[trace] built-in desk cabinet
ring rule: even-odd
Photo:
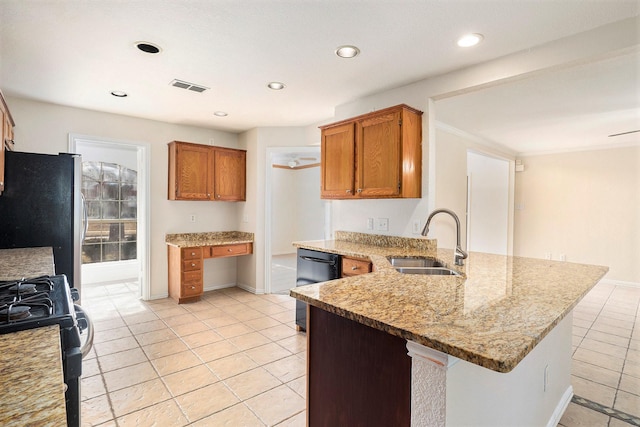
[[[369,260],[365,259],[343,256],[342,257],[342,277],[347,277],[370,273],[372,270],[372,264]]]
[[[246,201],[246,151],[228,148],[211,146],[179,141],[169,142],[169,161],[168,200]]]
[[[420,198],[422,178],[422,112],[403,104],[320,127],[321,131],[321,199],[395,198]]]
[[[210,246],[185,247],[168,246],[168,266],[169,296],[181,303],[199,300],[204,291],[203,282],[203,267],[204,259],[246,255],[252,253],[253,243],[238,243],[234,244]]]

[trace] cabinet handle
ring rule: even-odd
[[[192,251],[191,256],[195,256],[195,252],[193,252]]]
[[[351,193],[352,192],[351,189],[347,189],[346,192],[347,193]]]
[[[215,196],[218,198],[221,198],[221,195],[219,194]]]
[[[191,286],[191,289],[194,290],[195,288],[195,286]]]
[[[195,267],[195,263],[192,263],[191,266],[194,267]]]
[[[229,248],[230,249],[227,249],[228,252],[232,252],[233,250]]]
[[[361,187],[360,189],[357,190],[358,193],[361,193],[362,191]]]
[[[353,265],[351,269],[355,271],[356,270],[360,267],[354,266]]]
[[[211,197],[211,194],[209,193],[207,193],[207,197]]]

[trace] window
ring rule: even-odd
[[[137,227],[137,171],[113,163],[95,162],[83,162],[82,191],[85,198],[88,217],[88,228],[85,240],[82,247],[82,264],[128,260],[134,260],[138,257],[136,253]]]

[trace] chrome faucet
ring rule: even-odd
[[[455,260],[455,265],[461,266],[464,265],[463,260],[467,258],[468,254],[461,248],[460,229],[460,222],[458,216],[451,210],[442,208],[434,210],[428,217],[425,225],[423,229],[421,234],[426,237],[428,233],[429,229],[429,225],[432,219],[436,214],[441,213],[446,213],[452,216],[456,223],[456,246],[454,254]]]

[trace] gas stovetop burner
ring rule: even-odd
[[[36,293],[37,292],[36,288],[36,284],[30,283],[24,283],[20,282],[6,289],[11,292],[14,292],[20,295],[24,295]]]
[[[0,309],[0,323],[7,323],[15,321],[29,318],[31,316],[30,307],[28,306],[16,306],[10,305],[10,306]]]

